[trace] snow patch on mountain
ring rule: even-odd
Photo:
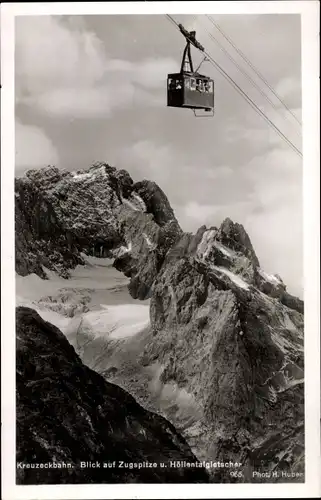
[[[235,254],[235,252],[230,249],[229,249],[224,245],[221,243],[217,241],[213,241],[213,246],[219,250],[222,253],[226,256],[232,258]]]
[[[20,295],[16,295],[16,307],[22,306],[25,307],[29,307],[33,309],[40,315],[43,320],[48,322],[54,325],[60,329],[67,337],[73,330],[77,323],[77,327],[80,320],[74,318],[68,317],[62,314],[49,309],[45,307],[41,307],[37,302],[29,299]]]
[[[92,178],[92,174],[90,173],[83,173],[79,174],[72,174],[73,180],[81,182],[86,179]]]
[[[201,242],[198,244],[196,252],[196,256],[201,259],[204,260],[207,258],[211,250],[213,245],[213,241],[216,235],[217,231],[215,230],[206,230],[203,235]]]
[[[227,269],[223,267],[217,266],[212,265],[211,268],[215,271],[219,271],[219,272],[224,274],[234,283],[239,287],[245,289],[245,290],[249,290],[249,284],[244,281],[240,276],[235,274]]]
[[[44,280],[34,273],[24,277],[16,274],[16,306],[25,306],[35,309],[42,318],[58,327],[68,338],[73,345],[77,332],[86,330],[92,338],[96,329],[99,336],[109,334],[109,338],[116,339],[124,338],[137,333],[149,325],[149,302],[140,305],[130,297],[127,287],[129,280],[121,273],[111,266],[111,259],[100,259],[82,254],[86,265],[77,267],[73,272],[70,279],[64,280],[55,272],[45,269],[48,279]]]
[[[121,199],[122,203],[132,210],[146,212],[146,206],[144,202],[140,196],[136,193],[132,193],[130,197],[129,198],[125,198],[121,196]]]
[[[157,247],[157,245],[151,241],[147,234],[145,233],[143,233],[143,236],[146,242],[149,249],[152,250],[156,249]]]
[[[267,281],[268,281],[273,284],[276,285],[282,284],[282,280],[275,275],[271,275],[265,272],[263,269],[259,268],[257,269],[260,275]]]
[[[125,198],[123,198],[122,201],[122,203],[128,207],[132,210],[136,211],[140,211],[140,208],[134,204],[134,203],[129,200]]]
[[[136,193],[133,192],[131,196],[135,200],[137,204],[140,208],[141,211],[146,212],[147,210],[146,204],[145,203],[141,197]]]
[[[98,311],[92,311],[83,315],[81,324],[79,328],[79,333],[83,334],[85,333],[92,338],[105,337],[111,339],[124,339],[135,335],[149,326],[149,306],[129,304],[112,306],[108,306],[101,304],[102,309]]]
[[[126,254],[131,252],[132,248],[132,244],[130,241],[127,246],[122,246],[112,251],[113,255],[118,258]]]

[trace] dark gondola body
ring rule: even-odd
[[[196,39],[196,35],[195,31],[188,32],[182,25],[178,25],[187,42],[183,54],[180,72],[176,73],[168,74],[167,79],[167,106],[171,107],[192,109],[193,111],[200,110],[214,114],[214,81],[209,77],[201,74],[196,70],[194,72],[190,46],[191,44],[204,53],[204,48]]]
[[[170,107],[179,107],[193,109],[201,109],[211,111],[214,107],[214,81],[207,76],[196,73],[182,72],[182,73],[169,74],[167,80],[167,105]]]

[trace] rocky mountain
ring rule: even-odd
[[[154,334],[145,347],[142,362],[147,365],[157,361],[161,366],[160,380],[164,384],[173,382],[185,390],[202,410],[202,420],[209,436],[203,446],[202,455],[213,456],[222,459],[238,459],[245,464],[248,475],[257,468],[303,471],[303,458],[304,447],[302,429],[304,419],[303,352],[303,330],[302,303],[292,298],[291,304],[284,305],[285,287],[280,278],[266,275],[261,269],[249,239],[242,227],[226,219],[219,229],[201,229],[196,236],[183,239],[171,249],[155,281],[150,309],[151,327]],[[203,431],[197,437],[201,441]]]
[[[17,373],[16,377],[17,393],[17,484],[108,483],[138,482],[151,483],[208,482],[208,475],[191,451],[185,440],[180,436],[171,423],[160,416],[149,412],[139,405],[132,396],[116,385],[106,382],[101,376],[84,365],[63,334],[55,327],[41,318],[33,309],[21,307],[17,309]],[[176,463],[184,460],[195,464],[188,470],[181,467],[170,466],[172,462]],[[42,464],[42,468],[31,465]],[[49,468],[45,464],[57,465]]]
[[[84,262],[80,254],[82,252],[99,257],[115,257],[115,267],[131,277],[130,291],[134,297],[143,299],[149,296],[152,283],[161,265],[167,250],[182,232],[165,195],[155,183],[148,181],[134,183],[126,171],[116,169],[104,163],[98,163],[86,171],[71,173],[50,166],[41,170],[32,170],[27,172],[25,177],[17,178],[15,184],[16,252],[16,271],[22,276],[33,273],[45,278],[45,268],[55,271],[68,278],[69,270]]]
[[[19,275],[34,273],[45,279],[49,269],[68,279],[72,269],[84,263],[84,254],[112,258],[114,267],[129,278],[128,290],[133,298],[150,301],[150,325],[131,338],[114,340],[106,325],[103,335],[96,337],[89,332],[85,310],[77,329],[69,339],[85,363],[111,381],[129,392],[149,411],[158,412],[168,419],[189,444],[198,459],[242,462],[242,474],[237,477],[226,468],[211,470],[211,481],[267,481],[258,472],[277,472],[270,481],[304,481],[304,409],[303,302],[287,292],[285,284],[279,276],[265,273],[243,226],[225,218],[220,227],[202,227],[194,234],[182,232],[164,192],[154,183],[146,180],[134,183],[127,172],[99,163],[84,171],[71,173],[48,167],[39,171],[29,171],[24,178],[16,179],[16,268]]]

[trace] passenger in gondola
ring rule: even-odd
[[[203,92],[204,91],[203,82],[200,78],[198,81],[197,79],[197,89],[199,92]]]
[[[173,79],[171,79],[169,83],[169,86],[170,90],[175,90],[176,88],[176,81]]]

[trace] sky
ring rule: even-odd
[[[31,168],[38,168],[50,164],[69,170],[85,169],[96,161],[104,161],[116,167],[127,169],[135,181],[146,179],[154,180],[165,192],[183,229],[195,232],[201,225],[218,226],[226,216],[243,225],[249,234],[263,269],[281,275],[290,293],[303,297],[303,249],[302,160],[252,108],[210,63],[205,60],[200,69],[215,80],[215,115],[211,118],[195,118],[192,111],[166,107],[166,79],[168,73],[178,72],[185,43],[182,35],[164,15],[124,15],[58,16],[16,17],[15,76],[16,126],[16,176]],[[246,56],[297,117],[301,119],[301,56],[300,16],[294,14],[232,15],[210,16]],[[301,150],[301,127],[220,33],[206,16],[172,15],[189,30],[194,29],[201,44],[280,130]],[[226,50],[260,87],[260,92],[226,55]],[[199,52],[191,49],[196,67],[203,60]],[[263,90],[273,105],[262,94]]]

